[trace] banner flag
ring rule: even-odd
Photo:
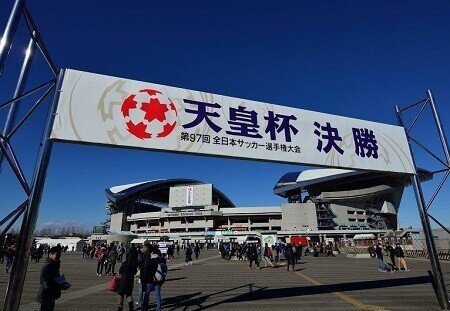
[[[405,132],[402,127],[283,106],[180,88],[67,69],[64,77],[51,137],[55,140],[185,153],[330,167],[408,173],[415,172]]]

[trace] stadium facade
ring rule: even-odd
[[[131,238],[138,240],[159,240],[163,235],[174,241],[190,240],[201,241],[215,241],[232,240],[243,241],[250,236],[257,236],[264,232],[274,232],[279,237],[306,235],[320,239],[335,237],[350,237],[360,233],[383,234],[389,231],[399,229],[397,216],[404,188],[409,182],[409,176],[389,173],[332,169],[315,169],[292,173],[288,173],[281,177],[274,187],[274,194],[285,198],[286,202],[277,206],[249,207],[238,207],[224,194],[212,184],[190,179],[157,180],[118,186],[106,189],[107,207],[111,217],[109,227],[109,239],[124,241]],[[422,180],[432,179],[432,173],[421,169],[419,173]],[[93,239],[106,239],[104,235],[98,234],[96,238],[94,233]]]

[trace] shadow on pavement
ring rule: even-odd
[[[179,308],[185,310],[191,307],[198,307],[194,310],[205,310],[222,304],[229,303],[250,301],[270,299],[321,294],[337,292],[345,292],[357,290],[363,290],[381,288],[386,288],[400,286],[422,284],[429,284],[431,280],[429,276],[422,276],[418,277],[413,277],[397,279],[381,280],[323,285],[306,286],[290,288],[283,288],[271,289],[259,287],[253,284],[249,284],[210,294],[188,299],[182,299],[169,305],[165,301],[163,306],[171,310],[175,310]],[[205,306],[209,298],[219,294],[233,292],[231,291],[248,286],[249,290],[247,293],[237,295],[234,297],[215,302]],[[169,298],[170,299],[177,299],[177,297]],[[194,296],[196,296],[200,293],[195,293]]]
[[[190,295],[185,295],[179,300],[179,296],[168,298],[163,301],[163,308],[171,310],[181,309],[186,310],[191,307],[198,307],[194,310],[201,310],[213,307],[219,305],[223,303],[228,302],[228,300],[218,302],[207,306],[203,306],[203,304],[207,303],[209,298],[220,294],[229,293],[235,290],[246,288],[248,288],[249,293],[258,291],[264,289],[260,287],[256,286],[252,283],[236,287],[210,294],[197,297],[200,293],[189,294],[196,298],[185,299],[185,297]],[[168,302],[174,300],[177,302],[171,303]],[[256,288],[256,291],[253,290]]]

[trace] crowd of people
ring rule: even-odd
[[[85,246],[82,251],[84,260],[97,260],[96,274],[100,277],[103,275],[116,275],[119,279],[118,285],[115,291],[119,295],[118,304],[118,310],[121,311],[127,304],[129,310],[134,310],[134,305],[140,306],[142,311],[148,310],[149,296],[151,292],[155,293],[156,310],[161,310],[161,287],[164,282],[167,271],[167,261],[173,259],[175,255],[175,250],[179,255],[180,249],[179,245],[170,245],[162,251],[157,244],[146,243],[136,247],[131,245],[113,244],[108,245],[104,244],[92,247],[90,246]],[[132,295],[135,283],[137,283],[139,295],[135,301]],[[116,263],[120,263],[120,268],[116,271]],[[189,246],[186,250],[186,254],[192,249]],[[194,253],[198,259],[199,251]]]
[[[263,261],[265,266],[276,267],[282,260],[286,260],[286,270],[289,271],[291,267],[293,272],[295,269],[295,265],[301,258],[304,250],[303,246],[299,244],[283,243],[277,243],[271,246],[266,243],[262,250],[259,243],[219,243],[219,250],[222,260],[229,260],[233,258],[239,260],[247,260],[249,264],[248,268],[252,268],[254,263],[258,269],[261,269],[261,261]]]
[[[379,272],[386,272],[393,273],[398,270],[409,271],[406,264],[405,255],[400,243],[396,243],[395,249],[389,242],[385,242],[384,245],[380,242],[376,243],[368,249],[370,256],[377,259],[378,267]]]
[[[192,265],[193,259],[198,260],[202,249],[214,247],[219,250],[222,260],[247,260],[249,270],[254,266],[258,269],[262,269],[262,263],[266,267],[276,267],[282,265],[286,266],[286,271],[295,271],[295,265],[301,260],[302,256],[327,257],[334,257],[335,253],[339,253],[339,248],[331,242],[325,243],[311,243],[305,246],[299,244],[283,243],[276,243],[270,246],[266,243],[263,247],[257,242],[240,243],[231,242],[215,245],[195,243],[175,244],[165,243],[163,247],[149,243],[138,246],[118,244],[85,245],[82,250],[82,259],[87,261],[96,260],[96,276],[109,275],[119,279],[115,292],[119,295],[117,310],[122,311],[127,304],[129,310],[135,310],[135,305],[144,311],[148,310],[150,292],[154,292],[155,298],[156,310],[161,310],[161,288],[164,283],[167,272],[167,261],[171,260],[180,255],[180,251],[184,251],[186,265]],[[38,296],[42,311],[54,310],[55,302],[61,295],[61,291],[68,283],[54,281],[60,276],[61,254],[68,249],[59,245],[51,248],[45,245],[38,246],[34,244],[31,249],[30,258],[37,263],[46,255],[45,263],[42,268],[40,277],[41,285]],[[398,242],[394,248],[389,242],[383,243],[379,242],[368,248],[371,257],[377,260],[379,271],[393,273],[399,270],[408,271],[404,251]],[[9,272],[14,260],[16,244],[12,239],[6,239],[4,244],[0,248],[0,262],[5,264],[5,273]],[[138,295],[136,300],[132,299],[134,286],[138,287]],[[117,270],[116,264],[120,264]]]

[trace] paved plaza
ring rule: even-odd
[[[342,255],[335,258],[322,258],[304,257],[294,272],[286,272],[284,267],[256,269],[249,270],[245,261],[222,261],[215,250],[201,252],[200,260],[191,266],[184,265],[182,255],[170,262],[167,282],[163,285],[163,310],[201,310],[205,309],[220,310],[359,310],[439,310],[428,273],[429,263],[425,260],[409,260],[408,264],[411,271],[388,274],[377,271],[375,259],[350,259]],[[117,295],[106,290],[107,283],[111,277],[97,277],[95,273],[96,261],[83,261],[80,253],[63,254],[61,270],[73,285],[57,302],[56,310],[116,310]],[[38,278],[42,262],[38,264],[30,262],[25,288],[22,298],[21,310],[31,311],[37,309],[34,299],[38,288]],[[3,273],[0,278],[0,299],[3,303],[7,278]],[[443,262],[442,265],[448,281],[450,277],[450,262]]]

